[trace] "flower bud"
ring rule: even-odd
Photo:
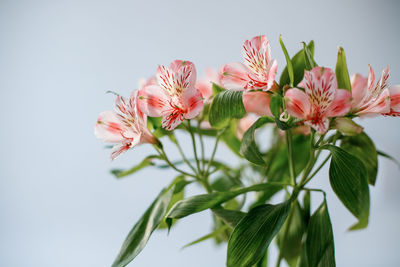
[[[339,118],[335,118],[333,122],[333,129],[336,129],[345,135],[350,136],[354,136],[359,134],[363,131],[363,127],[355,123],[352,119],[345,117],[337,117]]]

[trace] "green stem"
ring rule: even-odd
[[[327,162],[331,156],[331,154],[329,154],[319,166],[300,186],[302,187],[306,185],[320,170]]]
[[[205,151],[203,137],[201,130],[200,125],[202,121],[203,120],[199,120],[198,122],[197,129],[200,141],[201,147],[201,165],[202,171],[204,174],[205,168]]]
[[[184,175],[195,178],[197,181],[198,179],[198,177],[197,176],[186,172],[177,168],[168,158],[163,148],[160,148],[156,146],[154,146],[159,154],[170,167],[176,171]]]
[[[291,179],[292,184],[295,185],[296,185],[295,172],[293,158],[293,142],[291,130],[290,129],[286,131],[286,138],[288,150],[288,151],[289,171]]]
[[[184,162],[191,168],[194,173],[196,173],[196,170],[190,162],[186,157],[182,149],[182,148],[177,140],[173,134],[173,138],[175,139],[172,140],[175,145],[176,145],[181,156]]]
[[[191,137],[192,141],[193,150],[195,159],[198,172],[199,176],[203,176],[203,175],[200,168],[200,163],[197,154],[197,148],[196,144],[195,137],[192,130],[190,120],[188,120],[188,127],[187,127]]]
[[[216,138],[216,139],[212,153],[210,158],[207,164],[207,167],[204,173],[204,177],[205,176],[207,180],[210,173],[209,171],[212,163],[214,159],[218,145],[219,140],[224,131],[224,130],[220,132],[219,132]]]

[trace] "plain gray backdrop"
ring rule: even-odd
[[[109,172],[110,168],[131,166],[153,151],[152,146],[141,146],[110,163],[109,152],[92,133],[99,112],[113,108],[114,96],[104,93],[110,89],[126,96],[137,87],[138,78],[152,76],[158,64],[166,64],[175,59],[193,60],[201,76],[207,66],[216,68],[228,62],[241,61],[241,46],[244,40],[260,34],[266,34],[270,40],[273,58],[278,60],[280,72],[286,64],[277,39],[281,33],[289,51],[293,55],[301,46],[302,41],[316,40],[315,59],[321,65],[335,67],[337,45],[345,47],[350,72],[367,73],[370,63],[378,73],[387,65],[391,66],[391,84],[400,84],[400,30],[399,2],[388,1],[200,1],[36,1],[0,0],[0,7],[0,178],[0,266],[36,266],[40,267],[65,266],[110,266],[129,230],[158,193],[174,176],[174,172],[147,169],[123,180],[116,180]],[[346,231],[356,220],[342,205],[330,190],[326,169],[313,181],[313,186],[325,188],[328,192],[328,200],[335,236],[337,266],[399,266],[400,174],[399,168],[389,160],[379,159],[379,176],[375,187],[371,188],[371,214],[369,228],[355,232]],[[225,266],[226,246],[217,247],[210,241],[179,251],[182,246],[210,231],[210,216],[208,211],[185,218],[167,236],[166,232],[156,232],[151,238],[146,248],[130,266],[179,266],[184,267]],[[378,148],[400,159],[400,118],[378,118],[359,120]],[[223,146],[218,155],[228,161],[235,159]],[[321,198],[314,197],[313,209],[318,206]],[[187,137],[183,136],[184,147],[190,149]],[[276,250],[272,250],[272,258],[276,257]],[[202,191],[195,188],[190,193]]]

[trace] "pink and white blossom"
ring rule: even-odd
[[[147,128],[147,116],[137,109],[136,105],[137,97],[137,91],[134,91],[129,99],[126,99],[121,96],[117,96],[115,103],[116,109],[115,111],[105,111],[99,114],[94,130],[95,136],[105,142],[114,143],[111,155],[111,161],[122,153],[139,144],[146,143],[150,143],[154,144],[157,143],[157,139],[153,136]]]
[[[149,116],[154,117],[162,117],[162,127],[168,130],[172,130],[180,124],[185,119],[191,119],[197,116],[203,107],[203,98],[199,90],[195,88],[196,78],[196,70],[194,64],[188,61],[174,60],[169,67],[159,66],[156,75],[157,83],[148,85],[139,90],[138,106],[140,110]]]
[[[369,70],[368,78],[361,76],[363,75],[357,74],[353,75],[351,79],[352,92],[352,96],[351,113],[362,116],[370,116],[377,115],[390,112],[390,94],[388,86],[389,73],[389,69],[388,67],[383,70],[380,78],[375,85],[375,75],[374,71],[370,65]]]
[[[272,113],[270,109],[270,96],[267,92],[263,91],[244,91],[243,94],[242,99],[244,107],[247,113],[251,113],[255,114],[259,116],[272,116]]]
[[[385,113],[384,115],[395,116],[400,116],[400,85],[394,85],[389,88],[390,96],[390,109],[389,113]]]
[[[269,42],[264,34],[245,41],[243,45],[243,52],[244,64],[238,62],[226,64],[223,68],[223,71],[220,79],[223,86],[228,89],[238,90],[249,89],[261,89],[267,91],[272,87],[275,81],[275,77],[277,70],[277,61],[272,59]]]
[[[285,95],[286,103],[286,107],[289,114],[297,118],[303,119],[305,124],[310,126],[320,133],[325,133],[329,127],[329,118],[343,116],[349,111],[351,95],[347,90],[337,88],[337,82],[335,74],[330,68],[316,67],[310,71],[306,71],[301,85],[305,88],[305,92],[296,88],[292,88],[287,91]]]

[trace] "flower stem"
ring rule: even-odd
[[[159,154],[170,167],[176,171],[184,175],[195,178],[197,181],[198,177],[197,176],[186,172],[177,168],[168,158],[163,148],[160,148],[156,146],[154,146],[156,150]]]
[[[192,141],[193,151],[196,163],[199,176],[203,176],[202,172],[201,171],[200,164],[197,153],[197,148],[194,134],[191,127],[191,123],[189,119],[187,127],[191,137]]]
[[[288,154],[289,170],[291,181],[293,185],[296,185],[295,174],[294,164],[293,159],[293,142],[291,130],[290,129],[286,131],[286,138],[288,150]]]

